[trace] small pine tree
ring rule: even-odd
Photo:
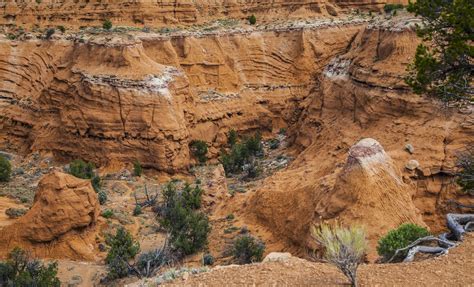
[[[107,30],[107,31],[111,30],[112,26],[112,22],[108,19],[106,19],[105,21],[104,19],[103,25],[103,29]]]
[[[237,263],[242,264],[248,264],[262,261],[265,248],[265,244],[261,241],[250,235],[243,235],[238,238],[234,241],[233,252],[233,256]]]
[[[134,175],[138,177],[140,177],[141,176],[143,171],[142,168],[142,167],[139,161],[137,159],[134,163]]]
[[[446,102],[464,100],[473,100],[473,62],[474,52],[472,44],[473,39],[474,5],[472,0],[447,1],[443,0],[418,0],[410,2],[407,10],[421,17],[423,24],[417,27],[417,35],[424,41],[417,48],[413,63],[408,68],[408,75],[405,82],[418,94],[427,94]]]
[[[251,25],[255,25],[257,21],[257,20],[256,16],[252,14],[253,15],[249,16],[248,20],[250,24]]]
[[[94,166],[92,163],[86,162],[82,160],[74,160],[74,161],[70,163],[69,172],[72,175],[79,178],[86,179],[92,179],[94,175]]]
[[[105,260],[105,261],[108,266],[108,278],[113,279],[122,278],[127,276],[129,272],[127,263],[129,259],[133,259],[138,253],[140,249],[139,243],[133,239],[132,235],[124,228],[120,227],[116,232],[115,236],[109,235],[107,238],[106,242],[110,247],[110,249]]]
[[[228,141],[228,145],[231,147],[232,147],[236,144],[238,140],[238,136],[237,132],[233,129],[231,129],[228,134],[227,137]]]
[[[204,164],[207,160],[208,146],[206,142],[201,140],[193,140],[190,144],[191,151],[193,155],[197,158],[200,163],[200,164]]]
[[[45,34],[45,38],[48,40],[51,39],[52,35],[55,33],[55,29],[54,28],[51,28],[47,29],[47,30]]]
[[[6,158],[0,155],[0,182],[6,182],[10,180],[11,172],[11,165],[10,161]]]

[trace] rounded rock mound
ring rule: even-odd
[[[94,226],[100,213],[99,204],[96,194],[91,185],[90,181],[77,178],[57,171],[53,171],[42,179],[39,183],[32,208],[14,223],[0,230],[0,246],[1,254],[6,254],[16,246],[31,250],[35,253],[53,257],[63,257],[76,258],[87,257],[83,244],[86,239],[87,228]]]

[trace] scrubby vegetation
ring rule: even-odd
[[[39,261],[31,258],[29,253],[17,247],[10,252],[7,261],[3,262],[0,262],[0,286],[25,287],[29,286],[36,287],[60,287],[60,282],[56,275],[58,270],[56,261],[45,266]]]
[[[114,214],[114,212],[112,210],[108,209],[106,210],[104,210],[101,214],[101,216],[108,219],[112,217]]]
[[[11,174],[11,165],[10,161],[6,158],[2,156],[0,156],[0,182],[6,182],[10,180]]]
[[[235,261],[239,264],[248,264],[262,261],[263,257],[263,254],[265,250],[265,244],[258,239],[250,235],[246,234],[239,237],[234,241],[233,250],[233,257]]]
[[[198,211],[201,205],[201,201],[202,189],[197,185],[193,187],[187,183],[183,189],[179,191],[174,183],[170,181],[163,190],[163,202],[158,211],[161,217],[161,224],[168,232],[170,236],[170,242],[173,250],[181,254],[186,255],[192,254],[201,249],[207,244],[207,238],[210,228],[209,222],[207,216],[203,213]]]
[[[143,171],[142,168],[142,167],[139,161],[137,159],[134,163],[133,167],[134,169],[134,175],[139,177],[141,176]]]
[[[252,15],[248,17],[248,22],[249,20],[250,25],[255,25],[257,21],[257,19],[255,15]]]
[[[106,192],[102,190],[101,190],[97,193],[98,197],[98,198],[100,205],[104,205],[106,202],[108,197]]]
[[[103,25],[102,24],[103,29],[107,30],[111,30],[112,28],[112,23],[109,19],[105,19],[107,20],[104,20]]]
[[[227,140],[229,147],[233,147],[237,142],[238,140],[238,136],[237,132],[233,129],[231,129],[227,135]]]
[[[55,29],[54,28],[51,28],[47,29],[45,34],[45,38],[49,40],[55,32]]]
[[[336,266],[350,281],[352,286],[357,286],[357,270],[365,255],[367,250],[367,244],[365,231],[362,228],[353,226],[349,228],[338,226],[331,227],[327,225],[323,225],[318,228],[312,228],[312,234],[314,238],[324,249],[324,258],[330,263]]]
[[[383,10],[384,8],[385,13],[389,13],[396,10],[402,9],[405,7],[401,4],[385,4]]]
[[[411,2],[407,10],[414,13],[422,18],[423,24],[418,26],[417,33],[424,43],[420,44],[417,48],[414,61],[409,67],[409,74],[406,81],[413,89],[416,94],[427,94],[446,102],[465,99],[473,101],[474,93],[472,85],[473,79],[473,64],[474,50],[472,45],[473,37],[472,27],[474,20],[474,6],[471,0],[448,1],[440,0],[419,0]]]
[[[193,140],[190,144],[190,148],[193,155],[199,162],[200,164],[204,164],[207,160],[208,146],[206,142],[201,140]]]
[[[6,215],[10,218],[18,218],[24,215],[28,212],[28,209],[20,208],[8,208],[5,212]]]
[[[208,266],[210,266],[214,264],[215,260],[213,256],[209,253],[207,253],[203,255],[203,257],[202,261],[203,265]]]
[[[474,147],[471,147],[465,152],[461,154],[458,158],[457,164],[459,171],[457,174],[457,183],[461,186],[462,190],[466,193],[474,196]]]
[[[106,240],[106,244],[110,246],[107,256],[105,260],[108,268],[108,273],[107,278],[111,280],[125,277],[130,273],[128,261],[134,258],[138,253],[140,249],[139,243],[135,241],[129,232],[122,227],[117,230],[115,235],[108,235]]]
[[[71,162],[69,168],[69,173],[74,176],[83,179],[92,179],[94,175],[94,168],[95,168],[94,164],[79,159]]]
[[[380,256],[386,261],[393,257],[397,249],[403,248],[407,246],[411,243],[418,239],[429,235],[430,234],[426,228],[410,223],[406,223],[401,225],[396,229],[390,231],[383,237],[378,241],[377,251]],[[407,256],[404,253],[403,256]]]
[[[255,177],[256,171],[256,164],[254,160],[257,157],[263,157],[263,146],[261,140],[261,135],[258,133],[253,136],[247,138],[240,142],[236,141],[231,146],[229,152],[222,150],[219,159],[223,166],[227,175],[240,173],[245,170],[244,168],[247,164],[246,170],[248,173],[249,177]],[[230,136],[229,138],[229,143],[231,143]]]

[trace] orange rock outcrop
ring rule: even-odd
[[[94,226],[100,213],[99,204],[96,194],[91,185],[90,181],[76,178],[70,175],[58,172],[52,172],[44,177],[39,183],[32,208],[27,213],[12,224],[0,229],[0,248],[2,257],[6,256],[10,250],[17,246],[31,251],[36,256],[56,258],[94,259],[94,247],[91,243],[93,239],[89,238],[89,230]]]
[[[45,0],[41,1],[28,1],[24,2],[8,1],[0,3],[0,13],[4,16],[0,18],[0,25],[8,25],[14,23],[18,26],[31,27],[35,25],[46,26],[52,26],[63,25],[69,28],[78,28],[82,26],[100,26],[105,19],[110,19],[115,25],[148,26],[191,25],[224,18],[234,18],[243,19],[253,14],[257,15],[259,22],[270,21],[276,19],[305,18],[331,14],[337,14],[337,11],[347,9],[370,9],[377,10],[387,3],[408,2],[404,0],[379,0],[375,1],[361,0],[336,0],[332,1],[324,0],[283,0],[269,1],[265,0],[247,1],[179,0],[168,0],[155,2],[147,0],[133,1],[76,1],[66,0],[56,1]]]

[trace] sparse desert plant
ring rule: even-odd
[[[238,135],[235,129],[231,129],[227,135],[227,141],[229,146],[232,147],[237,143],[238,139]]]
[[[50,28],[46,30],[45,37],[47,40],[51,39],[52,35],[55,33],[55,29],[54,28]]]
[[[91,163],[78,159],[71,162],[69,168],[69,173],[74,176],[79,178],[86,179],[92,179],[94,175],[94,165]]]
[[[197,158],[200,164],[204,164],[207,160],[208,146],[206,142],[201,140],[193,140],[190,144],[191,151],[193,155],[193,156]]]
[[[137,216],[142,214],[142,209],[140,205],[136,205],[133,211],[133,216]]]
[[[385,4],[383,8],[386,14],[387,13],[391,13],[389,12],[395,11],[399,9],[403,9],[405,7],[401,4]]]
[[[203,264],[203,265],[208,266],[213,265],[215,261],[214,257],[209,253],[207,253],[203,255],[203,260],[202,258]]]
[[[276,138],[272,139],[269,142],[269,148],[272,149],[277,149],[280,145],[280,140]]]
[[[106,210],[101,213],[102,217],[107,218],[107,219],[111,218],[114,214],[113,210],[108,209]]]
[[[354,226],[347,228],[336,225],[332,227],[328,225],[324,224],[317,228],[313,227],[311,231],[313,237],[324,249],[324,258],[330,263],[336,266],[350,281],[352,286],[357,286],[357,270],[365,255],[367,250],[367,244],[365,232],[362,228]]]
[[[263,156],[263,146],[261,142],[261,136],[258,132],[253,136],[245,138],[242,142],[238,142],[231,146],[230,152],[224,151],[226,150],[221,150],[219,160],[222,164],[224,168],[227,175],[234,173],[239,173],[243,171],[244,165],[250,164],[254,159],[255,157],[259,157]]]
[[[112,22],[108,19],[106,19],[105,21],[104,19],[103,26],[102,24],[103,29],[107,30],[111,30],[112,26]]]
[[[58,27],[57,25],[58,30],[62,32],[63,33],[65,33],[66,29],[63,25],[59,25]]]
[[[248,264],[262,261],[265,248],[265,244],[258,239],[250,235],[246,234],[239,237],[234,241],[233,250],[233,257],[238,264]]]
[[[137,159],[134,163],[134,175],[140,177],[142,174],[143,170],[141,165],[139,161]]]
[[[106,202],[108,198],[107,195],[108,194],[104,191],[102,190],[97,193],[98,197],[98,198],[100,205],[104,205]]]
[[[58,267],[56,262],[49,263],[47,266],[43,265],[39,260],[32,259],[29,253],[17,247],[9,253],[8,260],[4,262],[0,262],[0,286],[27,287],[25,286],[52,287],[60,287],[60,282],[57,276]]]
[[[10,180],[11,174],[11,164],[9,160],[6,157],[0,156],[0,182],[6,182]]]
[[[416,240],[423,237],[430,235],[427,229],[418,225],[410,223],[404,223],[396,229],[390,231],[378,241],[377,251],[379,255],[383,257],[384,261],[391,259],[394,255],[397,249],[403,248],[407,246]],[[404,253],[401,257],[404,257],[408,254]]]
[[[201,204],[201,200],[202,190],[197,186],[193,188],[188,184],[180,191],[178,191],[175,184],[170,181],[163,190],[163,196],[164,200],[162,204],[158,209],[161,216],[161,225],[167,230],[170,235],[170,242],[173,249],[181,254],[188,255],[193,253],[203,248],[207,243],[207,237],[210,230],[209,222],[207,216],[197,210]]]
[[[5,210],[5,214],[10,218],[17,218],[22,216],[27,213],[28,209],[20,208],[7,208],[9,209]]]
[[[471,195],[474,195],[474,146],[468,148],[466,152],[461,153],[458,157],[457,166],[459,170],[457,174],[457,182],[461,187],[464,192]]]
[[[126,277],[129,273],[129,266],[128,261],[136,256],[140,250],[140,246],[138,242],[134,240],[131,234],[125,229],[125,228],[121,227],[117,230],[115,235],[108,235],[106,241],[107,245],[109,245],[110,249],[105,260],[108,267],[108,273],[107,277],[112,280],[114,279]]]
[[[97,193],[101,190],[102,182],[101,184],[101,179],[98,175],[94,175],[91,181],[91,183],[93,188],[96,192]]]
[[[248,17],[248,20],[251,25],[255,25],[257,21],[257,20],[256,16],[252,14],[252,15]]]

